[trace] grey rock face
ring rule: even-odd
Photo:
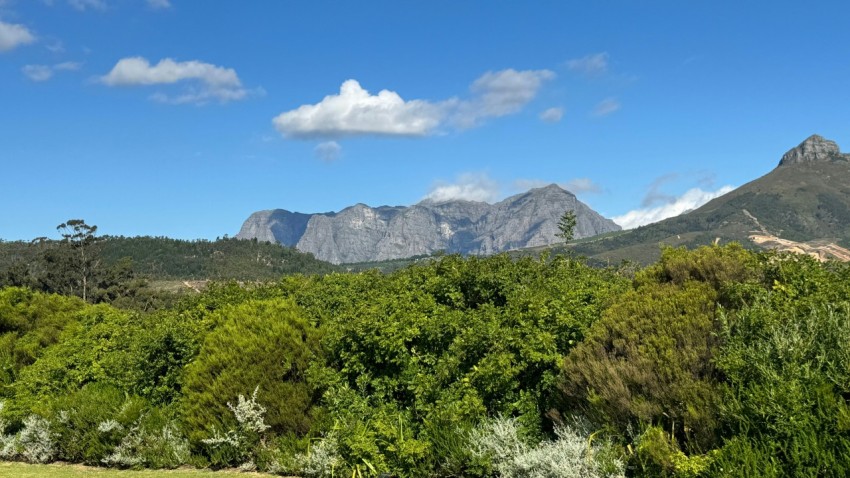
[[[490,254],[523,247],[547,245],[559,242],[557,224],[565,210],[574,210],[577,217],[575,238],[587,237],[621,229],[614,222],[601,216],[580,201],[571,193],[555,185],[551,185],[507,198],[497,204],[459,200],[442,202],[424,201],[409,207],[369,207],[360,203],[336,213],[302,214],[282,210],[262,211],[252,214],[244,224],[236,238],[279,242],[313,254],[318,258],[337,264],[395,259],[433,253],[442,250],[450,253],[473,254]]]
[[[799,145],[785,153],[780,161],[779,166],[819,161],[846,160],[850,160],[850,155],[845,154],[841,154],[839,147],[834,141],[828,140],[818,135],[812,135]]]

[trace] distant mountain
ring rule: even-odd
[[[495,204],[461,200],[438,202],[427,200],[409,207],[395,206],[370,207],[360,203],[334,213],[305,214],[279,209],[255,212],[245,222],[236,238],[277,242],[313,254],[316,258],[337,264],[388,260],[428,254],[442,250],[450,253],[473,254],[490,254],[518,248],[553,244],[559,240],[555,235],[560,217],[567,210],[574,210],[577,216],[576,239],[621,230],[614,222],[601,216],[579,200],[571,193],[553,184],[510,197]]]
[[[609,237],[577,245],[575,250],[584,255],[603,261],[635,260],[646,263],[655,260],[659,255],[659,244],[695,246],[713,243],[719,238],[721,242],[738,241],[753,248],[757,245],[776,246],[784,243],[786,248],[819,251],[837,257],[841,254],[830,253],[834,245],[850,246],[850,155],[842,154],[837,144],[818,135],[813,135],[783,155],[777,167],[768,174],[713,200],[691,212]]]

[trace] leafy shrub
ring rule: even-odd
[[[220,309],[211,319],[220,324],[207,335],[196,359],[187,367],[183,390],[183,420],[189,433],[190,440],[197,444],[215,430],[237,429],[238,422],[226,403],[244,391],[256,389],[253,400],[263,403],[269,412],[264,419],[272,433],[280,435],[289,432],[304,433],[309,429],[315,392],[306,382],[305,374],[309,364],[319,356],[318,333],[306,320],[297,306],[287,299],[252,301]]]
[[[35,292],[22,288],[11,287],[0,290],[0,384],[9,386],[16,380],[21,369],[35,362],[49,346],[57,342],[62,331],[76,320],[76,313],[86,306],[80,299]],[[0,393],[6,394],[6,389],[0,389]]]
[[[46,407],[54,425],[57,442],[57,457],[65,461],[98,465],[122,439],[127,431],[143,412],[147,404],[139,399],[125,396],[124,392],[110,384],[90,383],[68,396],[55,399]]]
[[[624,436],[628,429],[644,423],[660,424],[688,446],[698,451],[714,443],[716,430],[716,411],[719,401],[719,393],[712,361],[717,349],[714,289],[706,284],[690,281],[680,287],[673,284],[647,284],[622,296],[591,329],[586,340],[569,353],[564,365],[562,387],[569,406],[581,407],[596,423],[608,424]]]

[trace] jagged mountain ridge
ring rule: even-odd
[[[770,235],[802,243],[811,242],[840,244],[846,247],[850,244],[850,154],[841,153],[837,144],[818,135],[813,135],[784,154],[776,167],[767,174],[707,203],[693,211],[611,237],[579,245],[574,249],[580,254],[607,262],[615,262],[625,259],[648,263],[657,259],[660,253],[659,244],[693,246],[711,244],[719,238],[721,242],[736,241],[753,246],[753,235]]]
[[[575,237],[582,238],[619,230],[619,226],[595,212],[569,192],[554,184],[513,196],[494,204],[462,200],[438,202],[426,200],[411,206],[391,206],[371,207],[359,204],[331,213],[305,214],[279,209],[254,212],[244,223],[236,238],[278,242],[313,254],[319,259],[338,264],[397,259],[433,253],[442,250],[450,253],[473,254],[490,254],[518,248],[547,245],[557,242],[557,222],[565,210],[574,210],[577,217]]]

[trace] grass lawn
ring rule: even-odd
[[[166,470],[146,470],[138,471],[88,467],[80,465],[62,465],[58,464],[38,465],[10,462],[0,462],[0,478],[72,478],[93,476],[99,478],[140,478],[151,477],[174,478],[229,478],[270,477],[274,475],[255,473],[246,473],[234,471],[215,471],[188,469]]]

